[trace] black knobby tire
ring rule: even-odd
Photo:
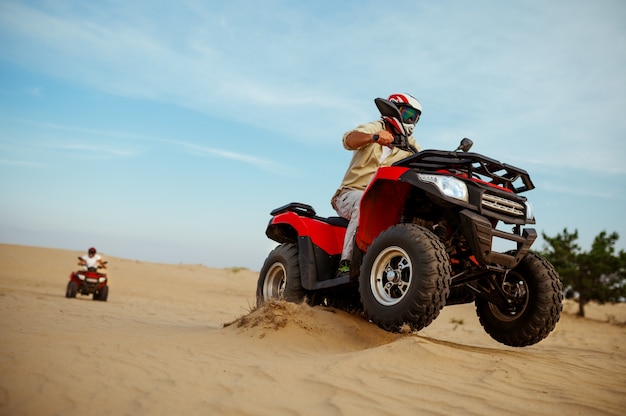
[[[259,276],[256,294],[257,302],[257,306],[260,306],[267,301],[271,299],[284,300],[297,303],[302,302],[307,296],[307,291],[302,287],[298,257],[298,247],[294,244],[282,244],[270,252],[264,263]]]
[[[96,300],[96,295],[94,292],[94,300],[107,301],[108,296],[109,288],[108,286],[104,286],[98,293],[98,296]]]
[[[66,293],[66,297],[69,298],[75,298],[77,294],[78,287],[75,281],[69,281],[67,286]]]
[[[509,346],[522,347],[535,344],[549,335],[559,321],[562,308],[563,293],[562,284],[557,272],[549,262],[535,253],[528,253],[517,266],[508,273],[504,281],[505,291],[513,295],[515,308],[509,310],[497,306],[481,298],[477,298],[475,304],[480,323],[488,334],[497,341]]]
[[[438,315],[444,306],[450,289],[451,269],[448,255],[442,242],[428,229],[414,224],[399,224],[387,229],[376,238],[365,254],[359,278],[359,290],[363,307],[367,315],[375,324],[388,331],[399,331],[404,325],[408,325],[412,331],[417,331],[429,325]]]

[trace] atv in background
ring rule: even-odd
[[[91,267],[86,270],[73,272],[70,275],[66,290],[66,298],[75,298],[77,294],[86,295],[93,295],[93,300],[107,301],[109,289],[107,275],[98,271],[102,266],[98,265],[98,267]],[[103,262],[105,265],[107,262]]]
[[[405,325],[416,331],[428,326],[446,305],[474,302],[481,325],[492,338],[506,345],[520,347],[534,344],[548,336],[558,322],[562,308],[562,284],[553,265],[529,249],[537,237],[535,229],[526,226],[536,224],[530,203],[520,194],[535,188],[528,173],[524,170],[470,151],[472,140],[464,139],[455,151],[429,150],[417,152],[391,166],[379,168],[362,197],[350,276],[336,277],[347,221],[339,217],[321,217],[307,204],[293,203],[274,209],[265,234],[280,245],[270,252],[261,270],[257,286],[257,306],[272,298],[334,306],[349,310],[362,310],[372,322],[389,331],[398,331]],[[378,98],[375,102],[382,115],[399,117],[399,111],[392,102]],[[410,151],[406,134],[396,135],[394,145]],[[495,241],[508,247],[499,252]]]

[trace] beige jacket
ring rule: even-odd
[[[403,159],[412,153],[394,147],[389,155],[381,163],[380,159],[383,153],[383,147],[377,143],[373,142],[353,151],[352,159],[344,176],[340,186],[331,199],[331,206],[337,196],[346,188],[362,191],[366,189],[377,169],[381,166],[390,166],[396,162]],[[385,123],[381,120],[359,125],[355,130],[365,133],[375,134],[385,128]],[[350,131],[343,135],[343,147],[347,150],[351,150],[346,145],[346,137],[352,132]],[[419,150],[421,150],[415,141],[414,137],[409,135],[409,142]]]
[[[331,205],[336,197],[346,188],[357,190],[365,190],[377,169],[381,166],[389,166],[398,161],[412,154],[394,147],[381,164],[380,160],[384,148],[377,143],[373,142],[358,149],[354,150],[352,159],[342,181],[341,185],[331,200]],[[354,130],[372,134],[384,129],[384,122],[381,120],[360,125]],[[409,136],[409,142],[419,150],[421,150],[417,144],[413,136]],[[346,145],[345,140],[350,131],[344,134],[343,139],[343,145],[345,149],[350,150]]]

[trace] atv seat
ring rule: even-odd
[[[313,207],[307,204],[300,203],[296,202],[293,202],[272,210],[270,215],[274,216],[278,215],[282,213],[290,211],[302,216],[313,218],[331,225],[336,226],[343,227],[347,227],[349,221],[343,217],[335,216],[330,217],[326,218],[318,216],[317,215]]]
[[[337,216],[333,216],[333,217],[324,218],[320,217],[316,217],[316,219],[318,219],[331,225],[342,227],[347,227],[349,222],[348,220],[342,217]]]

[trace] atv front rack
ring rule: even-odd
[[[498,161],[476,153],[434,150],[424,150],[397,162],[393,165],[425,171],[449,171],[454,174],[462,173],[469,178],[474,178],[512,191],[516,194],[534,189],[534,185],[529,175],[525,170]],[[515,184],[521,181],[519,185]]]

